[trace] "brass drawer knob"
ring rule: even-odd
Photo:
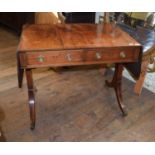
[[[103,58],[102,57],[100,53],[98,51],[96,54],[96,58],[99,59]]]
[[[41,63],[43,63],[45,61],[45,57],[41,55],[37,57],[37,61]]]
[[[126,58],[126,54],[122,51],[121,53],[120,51],[120,57],[122,58]]]
[[[68,61],[72,61],[72,58],[70,53],[69,52],[66,56],[66,57]]]

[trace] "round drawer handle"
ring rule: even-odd
[[[120,51],[120,57],[122,58],[126,58],[126,54],[122,51],[121,53]]]
[[[37,57],[37,61],[41,63],[43,63],[45,61],[45,57],[41,55]]]
[[[98,51],[96,54],[96,58],[99,59],[103,58],[102,57],[100,53]]]
[[[66,56],[66,57],[68,61],[72,61],[72,58],[70,53],[69,52]]]

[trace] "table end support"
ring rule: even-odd
[[[29,96],[28,100],[30,112],[30,119],[31,123],[30,128],[32,131],[35,127],[36,118],[35,107],[35,92],[34,94],[35,90],[33,82],[32,71],[31,69],[26,69],[26,77],[27,81],[28,93],[28,98]]]
[[[108,87],[110,87],[114,88],[117,99],[118,104],[120,109],[122,113],[122,116],[127,116],[127,111],[126,113],[125,107],[123,103],[122,90],[122,79],[123,65],[121,64],[115,64],[115,70],[113,78],[111,82],[110,82],[106,80],[105,83]]]

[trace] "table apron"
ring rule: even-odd
[[[54,66],[54,67],[59,66],[66,66],[83,65],[98,64],[117,63],[124,63],[135,62],[138,60],[140,51],[138,48],[129,48],[125,49],[121,49],[103,50],[73,50],[53,51],[48,51],[28,52],[19,52],[19,56],[20,62],[22,68],[30,68]]]

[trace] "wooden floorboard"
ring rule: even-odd
[[[22,89],[17,88],[16,57],[16,51],[19,39],[16,35],[0,27],[0,124],[6,141],[155,141],[155,95],[144,88],[141,97],[136,96],[133,92],[134,84],[126,79],[123,79],[123,96],[128,112],[128,117],[123,118],[118,107],[114,91],[110,88],[105,87],[104,83],[105,79],[111,79],[113,72],[109,70],[105,76],[102,75],[97,67],[87,68],[89,67],[77,67],[61,70],[55,73],[52,69],[46,68],[34,70],[34,74],[35,84],[37,87],[36,99],[37,103],[36,112],[37,110],[37,121],[36,128],[33,132],[29,128],[29,111],[27,101],[27,89],[25,81]]]

